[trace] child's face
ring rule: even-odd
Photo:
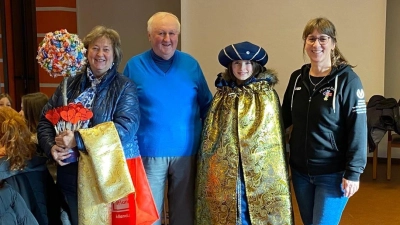
[[[0,107],[11,107],[11,103],[7,97],[4,97],[0,99]]]
[[[232,64],[232,70],[234,75],[237,79],[237,82],[240,84],[251,76],[253,72],[253,68],[252,64],[250,60],[234,60]]]

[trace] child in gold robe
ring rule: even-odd
[[[285,162],[285,146],[281,119],[280,102],[277,94],[273,88],[277,81],[275,72],[264,67],[268,60],[268,55],[264,49],[249,42],[243,42],[228,46],[220,51],[219,58],[220,64],[227,68],[224,73],[219,74],[215,83],[218,90],[214,97],[206,119],[204,123],[201,146],[198,157],[198,165],[196,187],[196,224],[200,225],[223,224],[257,225],[276,224],[293,224],[293,219],[287,166]]]

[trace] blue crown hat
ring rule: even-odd
[[[262,67],[266,64],[268,60],[268,56],[265,50],[261,47],[256,45],[249,42],[240,42],[242,43],[238,43],[230,45],[221,50],[218,56],[218,61],[219,59],[220,64],[227,68],[232,61],[237,60],[250,60],[259,63]]]

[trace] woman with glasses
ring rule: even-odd
[[[303,32],[303,52],[308,55],[310,62],[292,73],[284,97],[282,109],[285,129],[291,127],[290,148],[290,162],[293,185],[302,220],[305,225],[312,224],[338,224],[348,199],[356,193],[359,188],[359,178],[366,165],[367,143],[366,105],[363,87],[359,77],[352,69],[352,67],[339,50],[336,37],[336,30],[334,24],[326,18],[315,18],[308,22]]]

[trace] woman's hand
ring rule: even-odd
[[[59,134],[55,139],[56,145],[63,148],[68,149],[72,149],[70,148],[76,147],[76,143],[74,135],[74,132],[69,130],[66,130]]]
[[[68,151],[68,149],[63,148],[56,145],[54,145],[51,149],[51,155],[52,155],[54,160],[61,166],[63,166],[68,164],[70,163],[65,163],[61,161],[63,160],[70,157],[71,155]]]
[[[344,196],[349,198],[351,197],[358,191],[359,187],[359,181],[351,181],[344,178],[342,180],[342,187],[344,191]]]
[[[56,145],[52,146],[51,153],[55,161],[61,166],[63,166],[68,164],[70,163],[65,163],[61,161],[68,158],[71,156],[71,155],[68,150],[76,146],[76,142],[74,136],[74,132],[69,130],[68,130],[61,133],[57,136],[55,138]]]

